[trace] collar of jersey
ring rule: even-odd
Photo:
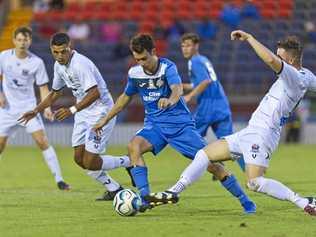
[[[161,64],[160,58],[158,58],[158,65],[155,71],[153,72],[155,73],[150,73],[145,71],[143,67],[143,71],[146,75],[153,76],[154,75],[159,71]]]

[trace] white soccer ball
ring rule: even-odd
[[[113,201],[113,206],[115,210],[119,215],[124,216],[132,216],[136,215],[139,209],[142,204],[142,201],[139,195],[135,192],[129,189],[124,189],[116,194]]]

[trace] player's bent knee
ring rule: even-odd
[[[259,192],[260,192],[261,189],[264,184],[265,180],[264,177],[260,176],[260,177],[253,178],[248,181],[247,183],[247,187],[250,191]]]
[[[83,168],[85,168],[83,164],[83,156],[81,155],[76,155],[75,153],[74,158],[74,160],[76,164]]]

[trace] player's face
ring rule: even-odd
[[[186,40],[181,43],[182,52],[184,57],[184,58],[189,59],[195,54],[197,53],[198,45],[193,43],[193,41],[191,40]]]
[[[71,50],[70,45],[66,44],[62,44],[64,45],[58,45],[60,46],[55,45],[51,45],[51,51],[54,58],[58,63],[62,65],[66,65],[68,62],[70,58],[71,54]]]
[[[293,63],[293,60],[289,53],[288,54],[286,50],[282,48],[278,48],[277,50],[277,54],[280,58],[286,62],[286,63],[291,64]]]
[[[134,58],[137,63],[138,64],[142,66],[145,70],[151,71],[154,65],[153,66],[154,60],[154,54],[152,53],[150,53],[146,50],[145,49],[142,53],[138,53],[134,51],[132,53]]]
[[[13,42],[14,44],[16,49],[22,51],[27,51],[29,48],[31,44],[31,38],[28,34],[24,35],[22,33],[18,33],[20,34],[17,34],[15,38],[14,37]]]

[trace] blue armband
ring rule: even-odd
[[[0,92],[3,92],[3,89],[2,80],[0,80]]]

